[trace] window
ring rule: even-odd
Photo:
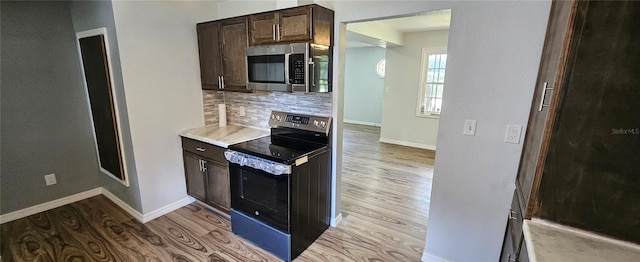
[[[423,49],[422,54],[422,61],[419,93],[417,113],[418,116],[429,116],[438,115],[441,111],[444,86],[445,74],[447,55],[446,51],[440,50],[433,50]]]
[[[386,60],[384,59],[380,59],[376,66],[376,73],[379,78],[384,78],[385,74],[385,68]]]

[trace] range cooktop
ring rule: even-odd
[[[228,148],[232,150],[251,155],[272,161],[289,165],[294,164],[297,159],[306,156],[314,155],[323,152],[327,150],[327,145],[292,140],[280,138],[273,136],[269,136],[252,140],[237,144],[230,145]]]

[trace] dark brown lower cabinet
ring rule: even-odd
[[[187,194],[214,208],[228,214],[230,209],[230,193],[228,163],[224,159],[224,148],[185,138],[183,138],[183,155],[187,190]],[[193,151],[199,152],[195,154]]]
[[[208,195],[206,203],[228,213],[230,208],[230,187],[228,165],[210,161],[205,162],[206,169],[207,189]]]
[[[516,254],[514,246],[512,239],[512,231],[510,227],[510,223],[508,221],[503,242],[503,245],[499,262],[506,262],[515,261]]]
[[[187,190],[187,194],[201,201],[205,202],[206,198],[205,177],[202,171],[202,160],[198,156],[185,152],[183,155],[185,171],[186,179]]]
[[[526,243],[523,239],[520,253],[518,259],[518,261],[523,262],[529,262],[529,257]]]
[[[510,210],[509,210],[506,229],[500,260],[502,262],[510,262],[521,261],[520,257],[522,254],[522,243],[524,242],[523,231],[522,224],[523,226],[523,212],[522,205],[520,205],[518,196],[515,191],[514,194]]]

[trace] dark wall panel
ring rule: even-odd
[[[117,124],[112,94],[111,81],[109,71],[104,39],[103,35],[98,35],[79,39],[83,64],[89,97],[94,128],[98,148],[100,164],[103,168],[113,175],[123,180],[125,179],[123,168]]]

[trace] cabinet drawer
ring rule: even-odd
[[[509,217],[509,222],[511,230],[512,242],[514,246],[514,250],[518,253],[523,237],[523,227],[522,229],[523,221],[523,216],[522,211],[517,194],[517,191],[514,191],[514,195],[512,201]]]
[[[182,146],[183,150],[200,156],[223,164],[227,164],[227,161],[224,156],[225,148],[220,147],[206,143],[183,137],[182,140]]]

